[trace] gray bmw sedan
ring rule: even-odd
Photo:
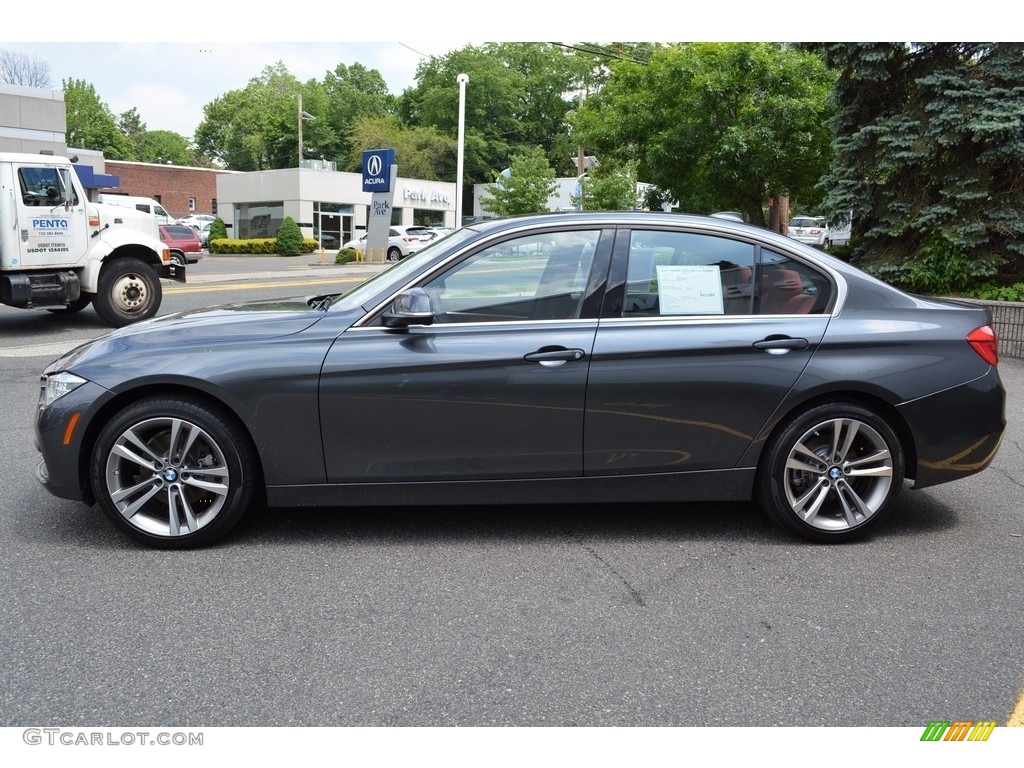
[[[204,545],[225,535],[252,505],[307,506],[685,501],[754,499],[783,528],[810,541],[839,542],[865,535],[884,522],[906,482],[920,489],[980,472],[993,460],[1004,429],[1004,392],[997,370],[997,341],[985,308],[911,296],[790,238],[722,218],[636,213],[573,213],[502,219],[473,224],[437,241],[347,293],[209,308],[161,317],[114,331],[66,354],[44,371],[36,423],[40,481],[55,495],[97,505],[125,533],[155,547]]]

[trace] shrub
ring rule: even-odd
[[[335,264],[344,264],[357,261],[359,256],[358,251],[351,248],[344,248],[339,251],[335,258]]]
[[[219,216],[210,224],[208,241],[210,241],[227,238],[226,226],[223,220]]]
[[[302,232],[292,217],[288,216],[283,220],[276,237],[277,253],[283,256],[297,256],[303,253],[304,246]]]
[[[208,247],[209,253],[226,254],[278,254],[276,238],[261,238],[240,240],[224,238],[209,242]]]

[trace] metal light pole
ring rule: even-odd
[[[459,86],[458,146],[457,155],[456,200],[456,218],[455,229],[460,229],[462,225],[464,158],[465,124],[465,106],[466,88],[469,78],[465,73],[457,75],[457,82]]]

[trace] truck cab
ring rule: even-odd
[[[111,325],[120,326],[155,315],[162,299],[161,278],[185,282],[185,269],[172,263],[169,248],[159,240],[156,222],[152,215],[129,209],[103,205],[89,201],[69,159],[45,155],[0,152],[0,302],[14,307],[60,309],[76,312],[92,303],[100,316]]]

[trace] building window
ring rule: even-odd
[[[193,213],[196,209],[196,198],[192,197],[188,197],[188,210]]]
[[[153,194],[153,198],[157,203],[162,202],[161,195],[157,194]]]
[[[275,202],[271,203],[256,203],[240,205],[237,210],[239,230],[237,235],[238,239],[262,238],[275,237],[284,217],[284,207],[283,202]]]
[[[211,213],[215,215],[217,214],[217,202],[216,198],[213,198],[211,202]]]

